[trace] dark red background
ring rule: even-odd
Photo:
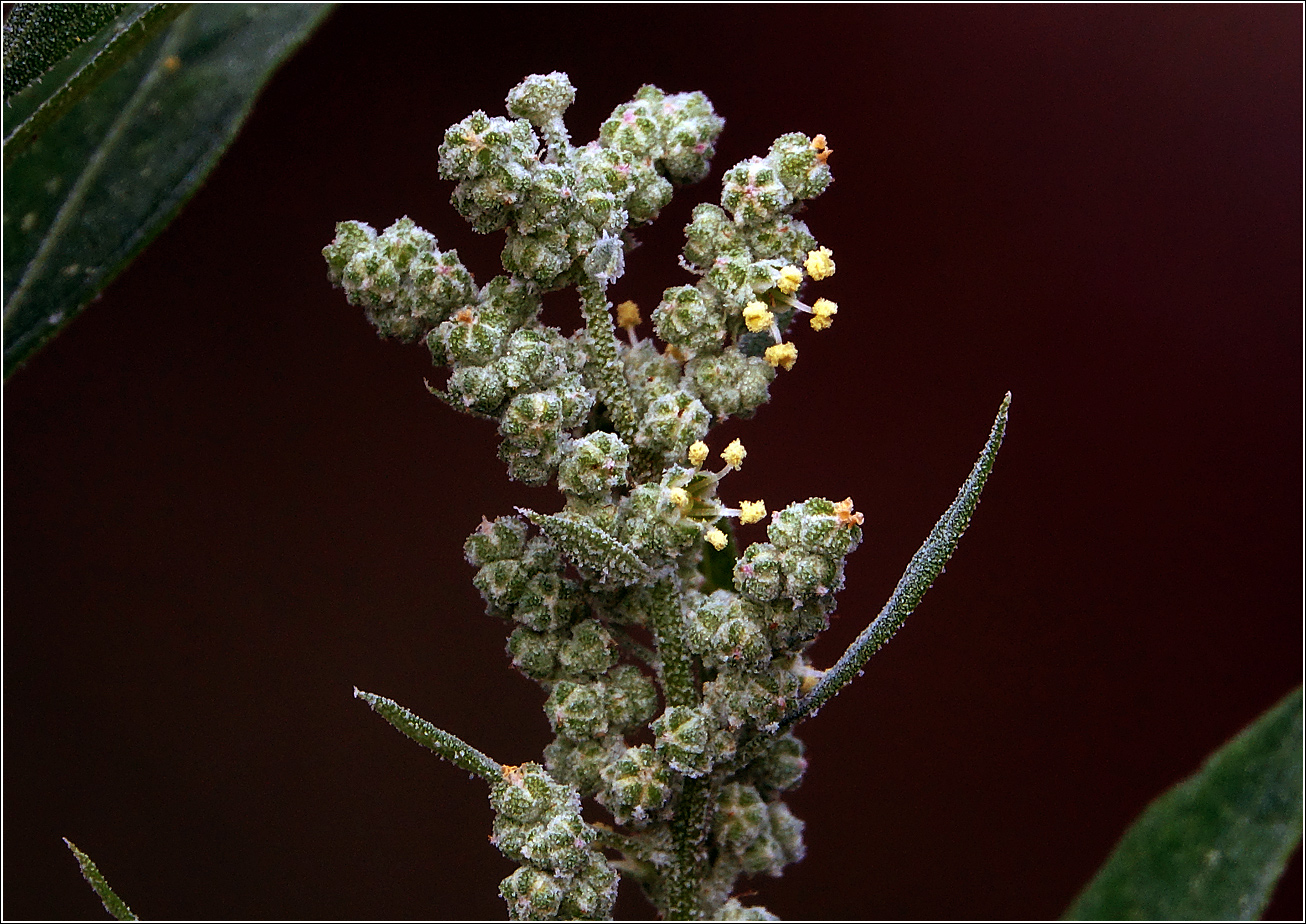
[[[502,624],[483,615],[460,544],[482,515],[558,505],[556,493],[507,483],[490,425],[456,414],[425,394],[426,352],[381,341],[328,283],[320,251],[342,218],[384,226],[405,213],[459,251],[482,283],[496,273],[500,237],[477,238],[452,209],[434,157],[445,127],[478,107],[500,115],[505,92],[527,73],[566,69],[580,92],[567,121],[579,142],[642,83],[706,92],[727,121],[712,176],[669,206],[613,295],[653,307],[663,287],[693,281],[674,264],[690,207],[718,195],[721,171],[790,130],[827,134],[837,182],[804,216],[840,267],[818,291],[841,305],[832,331],[797,333],[801,356],[757,418],[719,430],[713,444],[741,435],[751,455],[725,493],[778,506],[813,495],[852,496],[867,515],[865,544],[851,559],[839,618],[815,655],[828,664],[874,613],[973,462],[1004,392],[1014,392],[1010,432],[976,520],[947,573],[866,676],[803,728],[812,768],[791,804],[807,822],[808,858],[780,879],[753,882],[759,900],[786,918],[1039,918],[1059,915],[1144,805],[1301,680],[1301,8],[1293,6],[1040,7],[671,6],[342,8],[271,83],[237,142],[175,224],[73,325],[4,387],[4,917],[100,917],[59,837],[87,849],[136,911],[150,918],[501,918],[496,882],[513,868],[486,841],[491,819],[483,786],[405,740],[350,696],[352,685],[393,697],[508,763],[536,758],[549,737],[540,690],[508,667]],[[1271,913],[1301,916],[1300,860]],[[550,316],[575,324],[569,298],[553,299]],[[645,914],[632,888],[618,911]]]

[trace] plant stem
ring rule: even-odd
[[[619,435],[628,445],[633,446],[637,421],[623,367],[616,350],[615,330],[606,297],[605,288],[596,280],[588,276],[578,285],[581,295],[581,310],[585,319],[594,377],[600,397],[606,406]]]

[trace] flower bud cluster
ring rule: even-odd
[[[794,214],[831,183],[825,137],[791,133],[725,174],[720,202],[694,209],[681,264],[699,280],[666,289],[650,320],[665,349],[638,336],[639,308],[628,301],[617,308],[621,340],[605,311],[607,285],[622,275],[634,226],[654,219],[677,185],[705,177],[723,123],[704,96],[643,87],[600,125],[597,141],[573,147],[562,119],[576,93],[565,74],[532,75],[508,93],[508,119],[477,112],[447,130],[438,154],[441,176],[456,183],[452,202],[478,232],[506,231],[502,274],[478,289],[453,252],[440,253],[433,237],[404,218],[379,235],[361,222],[343,222],[325,254],[331,278],[384,334],[407,340],[423,337],[435,362],[451,370],[440,395],[457,409],[497,421],[510,477],[531,484],[558,483],[563,509],[483,521],[464,546],[488,613],[511,624],[506,650],[516,668],[542,685],[553,739],[541,766],[508,767],[492,793],[495,845],[522,866],[500,885],[513,918],[600,917],[611,912],[617,873],[595,846],[598,833],[580,818],[580,798],[593,798],[621,828],[612,841],[649,876],[647,894],[666,909],[665,884],[678,809],[696,786],[704,813],[698,905],[704,916],[735,920],[770,919],[765,909],[745,907],[729,896],[740,874],[777,874],[803,855],[802,827],[780,799],[806,771],[803,749],[784,724],[820,677],[803,653],[828,621],[847,555],[861,542],[861,519],[850,503],[811,499],[773,514],[764,541],[734,556],[728,517],[747,527],[767,515],[763,501],[740,501],[734,510],[717,497],[723,480],[747,455],[738,439],[724,449],[720,471],[705,469],[711,425],[732,416],[749,416],[766,401],[777,370],[792,367],[797,347],[781,339],[796,312],[810,313],[815,330],[827,328],[836,307],[824,299],[809,307],[794,297],[808,278],[818,281],[834,273],[833,258]],[[541,322],[542,294],[567,286],[579,289],[585,326],[571,335]],[[733,557],[734,566],[706,567],[712,555]]]
[[[618,876],[604,856],[592,847],[596,831],[581,818],[581,800],[574,789],[557,783],[539,764],[528,763],[518,767],[505,767],[502,779],[493,786],[490,799],[495,815],[492,842],[507,856],[523,865],[499,884],[513,920],[549,920],[558,918],[594,920],[608,919],[615,903]]]

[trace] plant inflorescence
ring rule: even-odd
[[[767,400],[771,384],[797,361],[796,319],[818,332],[830,327],[838,307],[825,297],[803,302],[803,289],[835,273],[833,255],[795,215],[832,182],[826,137],[791,133],[724,173],[720,204],[699,204],[686,227],[681,266],[695,281],[666,288],[651,317],[656,338],[640,336],[637,304],[610,305],[606,290],[623,272],[635,229],[653,220],[679,186],[705,178],[723,122],[702,93],[669,94],[647,85],[611,113],[594,142],[574,147],[562,118],[576,93],[566,74],[531,75],[507,95],[508,119],[477,112],[448,129],[438,155],[441,177],[456,182],[452,203],[479,233],[504,231],[503,274],[478,287],[455,251],[440,251],[435,237],[404,217],[380,233],[362,222],[343,222],[324,253],[331,278],[386,337],[423,342],[449,377],[434,393],[456,409],[497,422],[509,477],[531,485],[556,483],[564,501],[555,513],[523,508],[477,526],[464,547],[489,613],[510,624],[507,651],[516,668],[542,685],[554,738],[540,762],[506,767],[381,696],[358,693],[402,731],[491,784],[494,845],[520,866],[499,887],[514,919],[610,917],[620,877],[636,881],[663,916],[681,918],[770,918],[764,908],[744,906],[733,893],[741,875],[777,874],[804,855],[803,826],[782,801],[808,766],[792,727],[837,692],[905,618],[946,560],[974,508],[1005,427],[1006,401],[972,476],[912,563],[889,604],[833,669],[817,671],[804,653],[829,622],[848,556],[861,543],[863,518],[850,499],[795,501],[770,515],[764,540],[736,552],[734,528],[767,518],[765,501],[730,497],[728,477],[748,455],[739,440],[711,448],[709,430],[731,417],[750,417]],[[570,334],[540,321],[544,293],[576,288],[584,324]],[[582,817],[589,798],[606,810],[610,824]]]

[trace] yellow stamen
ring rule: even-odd
[[[829,328],[832,323],[831,319],[837,312],[838,308],[837,303],[824,298],[816,299],[812,307],[813,316],[810,320],[810,324],[813,330],[819,331]]]
[[[837,521],[840,526],[861,525],[864,521],[864,515],[861,513],[853,513],[853,502],[850,496],[843,501],[834,504],[834,511]]]
[[[674,505],[682,509],[688,507],[691,502],[691,498],[688,492],[683,488],[676,487],[668,490],[668,496]]]
[[[746,525],[758,522],[764,518],[766,514],[765,504],[763,500],[757,501],[741,501],[740,506],[740,523]]]
[[[827,162],[828,157],[833,153],[833,149],[828,146],[825,136],[822,134],[818,134],[811,140],[810,147],[817,152],[817,158],[818,162],[823,164]]]
[[[750,332],[757,333],[770,327],[775,317],[761,301],[753,301],[748,303],[743,312],[743,317]]]
[[[735,470],[739,470],[747,453],[740,440],[735,438],[720,455],[729,467]]]
[[[835,264],[832,258],[832,252],[822,245],[818,250],[810,251],[804,264],[807,273],[815,280],[819,281],[830,276],[835,273]]]
[[[790,265],[782,268],[779,272],[779,278],[777,284],[777,288],[785,294],[790,295],[797,291],[802,281],[802,272],[797,267]]]
[[[781,367],[786,371],[791,370],[796,361],[798,353],[796,346],[791,343],[781,343],[769,347],[764,353],[765,360],[773,367]]]
[[[709,454],[709,448],[706,443],[700,440],[695,442],[689,447],[688,454],[688,459],[696,468],[701,467]]]
[[[705,532],[704,539],[708,542],[718,551],[722,551],[728,543],[728,537],[718,528],[714,527]]]
[[[624,328],[631,328],[641,324],[641,317],[637,305],[634,301],[628,300],[621,303],[616,306],[617,318],[617,326]]]

